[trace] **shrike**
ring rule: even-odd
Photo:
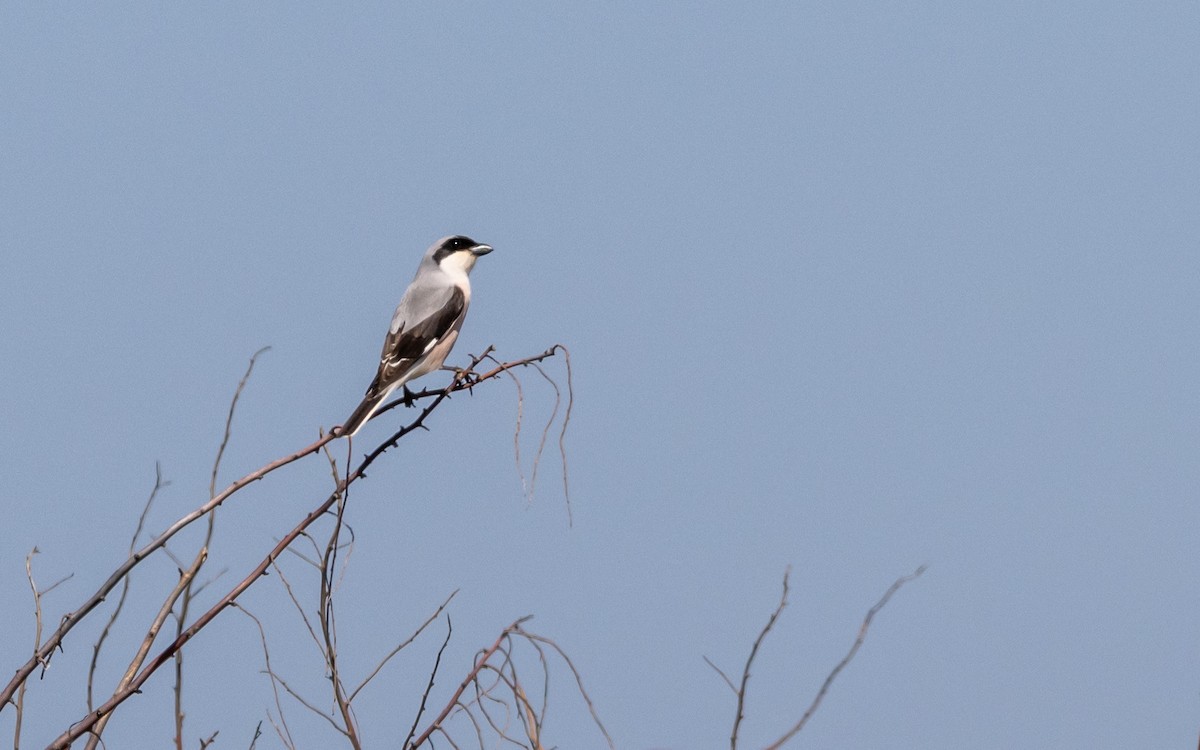
[[[393,392],[410,381],[440,368],[453,346],[465,318],[471,295],[468,275],[479,257],[491,252],[493,248],[464,236],[458,235],[440,239],[425,252],[415,276],[396,309],[383,346],[379,368],[362,401],[338,431],[339,436],[353,436],[376,412]]]

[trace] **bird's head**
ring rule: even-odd
[[[428,257],[442,270],[452,273],[460,272],[465,274],[470,272],[478,258],[492,251],[492,247],[461,235],[455,235],[441,239],[430,248]]]

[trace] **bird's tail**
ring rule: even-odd
[[[391,393],[391,389],[387,389],[377,392],[372,388],[351,415],[346,420],[339,430],[339,437],[354,436],[359,430],[376,412],[380,408]]]

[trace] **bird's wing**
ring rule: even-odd
[[[462,289],[454,284],[434,289],[414,287],[407,292],[398,307],[382,349],[380,367],[372,388],[381,390],[400,379],[447,334],[456,329],[465,313],[467,299]]]

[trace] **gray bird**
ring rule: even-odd
[[[339,436],[353,436],[376,412],[393,392],[410,381],[440,368],[453,347],[465,318],[471,295],[468,276],[478,258],[492,251],[492,247],[459,234],[441,239],[425,252],[415,276],[396,309],[383,346],[379,368],[362,401],[338,431]]]

